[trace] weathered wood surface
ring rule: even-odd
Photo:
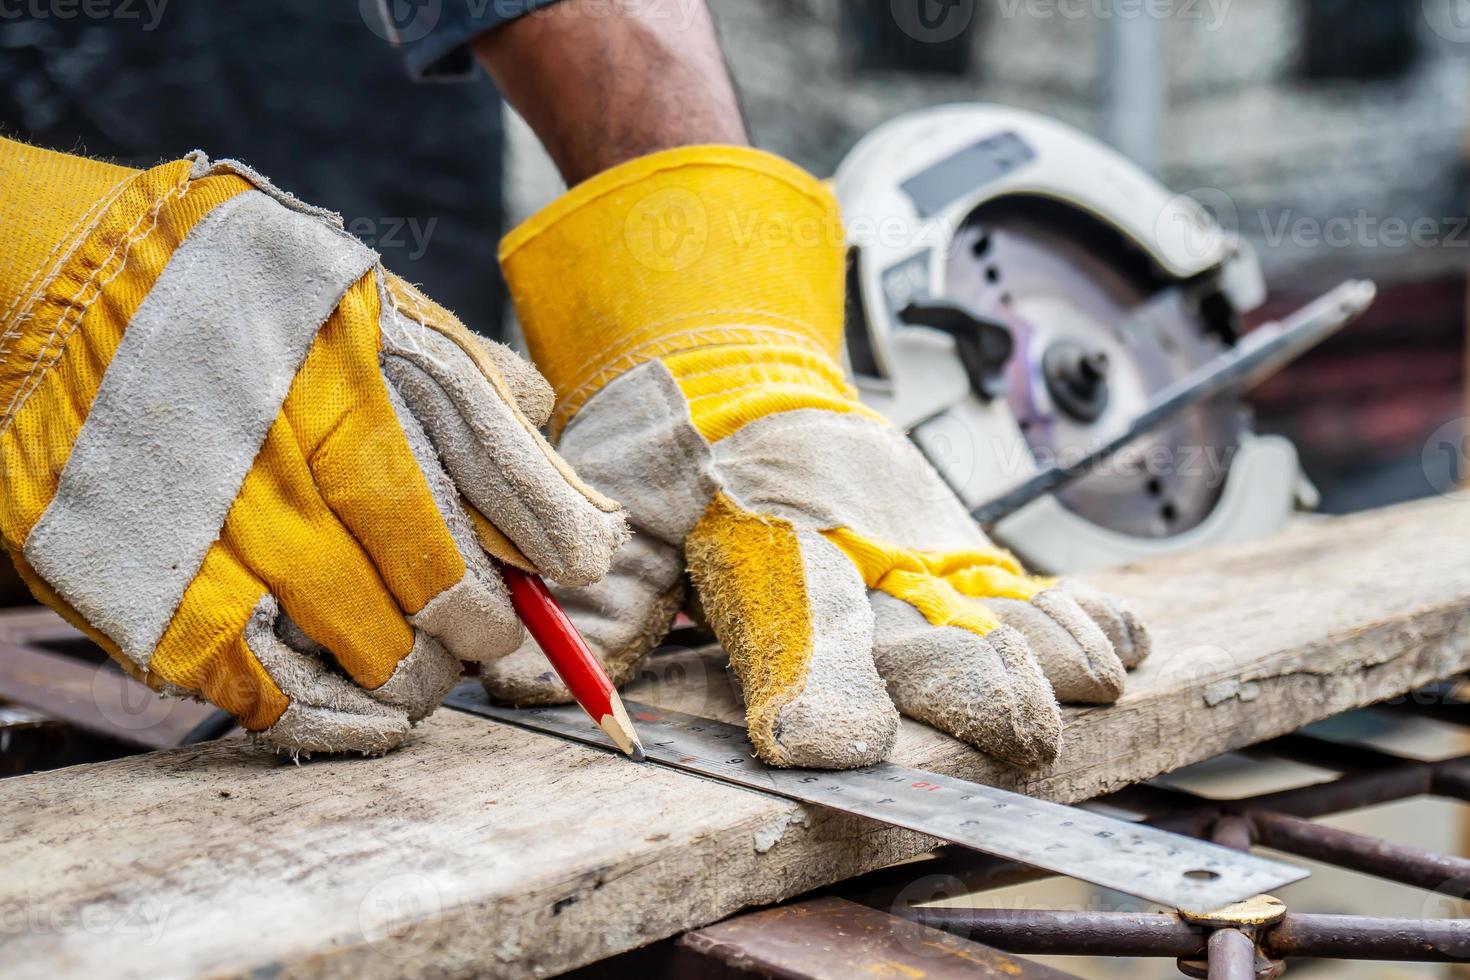
[[[408,747],[382,760],[319,760],[301,766],[259,755],[239,739],[0,782],[0,975],[21,977],[226,975],[463,976],[551,974],[919,853],[931,843],[918,836],[784,802],[443,710]],[[1470,668],[1470,501],[1443,500],[1300,527],[1274,540],[1106,575],[1095,581],[1133,599],[1154,626],[1158,653],[1131,678],[1128,695],[1112,708],[1070,711],[1064,750],[1057,764],[1028,779],[925,727],[906,723],[895,759],[1070,801],[1098,794]],[[739,718],[723,672],[711,658],[694,652],[664,657],[632,696],[688,710]]]

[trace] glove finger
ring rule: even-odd
[[[557,398],[552,386],[529,361],[504,344],[476,335],[472,339],[497,369],[515,403],[533,427],[543,429],[550,419]],[[384,294],[396,311],[413,323],[451,322],[454,334],[471,334],[452,313],[432,301],[413,284],[399,276],[387,273]]]
[[[399,608],[418,626],[439,637],[464,660],[482,660],[509,652],[521,641],[520,628],[505,588],[479,546],[453,486],[419,426],[382,374],[378,359],[380,306],[376,277],[368,275],[350,288],[318,335],[291,388],[282,410],[303,450],[313,484],[334,514],[365,550]]]
[[[637,535],[620,550],[607,577],[590,586],[574,588],[551,587],[555,595],[615,684],[621,686],[633,677],[642,661],[666,637],[685,596],[682,558],[676,549],[645,535]],[[567,703],[572,698],[534,639],[527,639],[514,653],[482,668],[480,676],[489,696],[498,701],[515,705]]]
[[[425,432],[404,404],[398,392],[389,385],[389,397],[419,469],[424,476],[435,507],[454,544],[464,568],[463,577],[408,616],[410,624],[435,636],[460,660],[485,663],[507,655],[524,641],[525,633],[501,575],[490,560],[479,525],[489,523],[465,503],[439,461]],[[524,568],[528,561],[507,544],[497,550],[498,556]]]
[[[255,464],[248,473],[221,532],[221,541],[274,595],[309,638],[332,652],[338,663],[359,686],[372,691],[387,682],[416,645],[414,635],[369,556],[337,518],[320,495],[285,414],[271,428]]]
[[[720,493],[693,530],[686,544],[687,565],[704,610],[729,656],[745,697],[749,734],[760,758],[773,765],[821,768],[849,768],[872,764],[888,755],[897,733],[897,713],[873,664],[873,615],[861,575],[844,554],[817,532],[800,531],[783,519],[747,513]]]
[[[1098,591],[1090,586],[1071,580],[1065,580],[1057,587],[1072,597],[1099,626],[1111,642],[1118,657],[1126,669],[1131,670],[1140,665],[1151,653],[1151,639],[1148,629],[1132,609],[1122,600]]]
[[[461,493],[543,573],[564,585],[587,584],[604,576],[618,547],[628,536],[620,507],[581,482],[517,409],[504,381],[488,358],[477,364],[460,345],[440,332],[441,323],[430,329],[395,314],[383,317],[384,370],[424,428]]]
[[[409,655],[402,660],[388,681],[375,690],[365,692],[372,700],[404,711],[411,723],[416,723],[434,711],[463,676],[460,661],[431,636],[421,631],[415,631],[415,641]],[[275,628],[276,638],[291,650],[317,663],[333,659],[331,652],[308,636],[285,611],[277,613]]]
[[[555,394],[549,382],[527,361],[506,345],[484,339],[481,343],[487,354],[498,369],[510,392],[516,405],[532,426],[538,429],[544,428],[549,421],[555,406]]]
[[[1125,680],[1124,667],[1104,632],[1071,596],[1055,588],[1040,592],[1029,601],[1001,598],[981,600],[1004,624],[1023,634],[1052,686],[1057,699],[1064,703],[1110,704],[1122,696]]]
[[[423,631],[414,630],[414,645],[408,655],[401,660],[391,677],[382,685],[368,692],[374,700],[399,709],[406,713],[410,722],[416,723],[437,709],[446,695],[456,686],[462,675],[461,662],[432,636]]]
[[[396,706],[377,700],[329,668],[318,655],[293,648],[278,635],[279,603],[269,594],[261,599],[242,633],[242,643],[290,704],[271,726],[258,733],[260,738],[274,749],[292,754],[356,752],[368,755],[380,755],[401,744],[411,728],[407,712]],[[296,642],[303,642],[305,634],[294,633]],[[282,632],[291,632],[283,623]]]
[[[1104,623],[1081,606],[1074,592],[1050,579],[1026,575],[1011,555],[997,549],[990,552],[956,553],[939,556],[930,569],[963,595],[982,602],[1005,624],[1022,632],[1054,689],[1056,698],[1064,703],[1113,703],[1121,695],[1124,683],[1124,668]],[[1114,615],[1114,626],[1123,631],[1125,625]]]
[[[223,542],[217,542],[208,553],[148,664],[147,681],[157,688],[197,692],[230,714],[272,748],[295,755],[316,752],[356,752],[381,755],[401,742],[410,728],[406,712],[376,701],[321,660],[321,647],[284,618],[279,602]]]
[[[902,548],[844,527],[823,534],[852,561],[869,588],[877,627],[874,650],[877,666],[902,712],[941,728],[1012,764],[1030,768],[1053,760],[1060,744],[1060,714],[1051,689],[1024,637],[1004,627],[993,611],[958,590],[951,580],[957,568],[970,568],[975,562]]]
[[[994,626],[983,632],[960,625],[935,626],[915,605],[881,591],[870,595],[876,623],[875,661],[900,712],[962,739],[1004,762],[1029,770],[1053,762],[1059,750],[1063,722],[1050,686],[1023,635],[1004,626]]]

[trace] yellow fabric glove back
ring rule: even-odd
[[[459,678],[459,660],[487,661],[511,652],[524,637],[489,553],[573,585],[599,578],[626,533],[618,506],[580,483],[536,432],[552,401],[544,382],[506,350],[481,344],[447,312],[383,269],[374,253],[342,230],[337,217],[299,203],[241,165],[194,156],[140,173],[0,140],[0,170],[24,176],[0,190],[0,309],[0,539],[37,595],[90,633],[125,667],[159,689],[205,697],[282,750],[382,752],[397,744]]]
[[[1146,633],[1124,609],[1108,600],[1026,575],[1012,556],[991,544],[911,443],[858,401],[839,365],[843,314],[844,238],[834,198],[821,183],[786,161],[752,150],[702,146],[641,159],[583,184],[505,239],[501,257],[534,357],[557,389],[561,449],[593,484],[628,505],[636,535],[604,582],[560,595],[616,676],[625,679],[663,634],[681,599],[685,569],[741,683],[753,743],[764,760],[779,765],[850,767],[881,759],[892,745],[899,711],[943,728],[1012,763],[1030,767],[1054,758],[1061,731],[1054,691],[1066,700],[1111,702],[1122,689],[1124,666],[1146,653]],[[492,695],[517,702],[561,699],[565,692],[534,669],[539,655],[530,643],[483,674]]]

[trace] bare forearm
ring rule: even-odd
[[[507,99],[534,129],[570,186],[637,156],[679,146],[713,143],[746,145],[747,139],[732,86],[704,0],[654,0],[609,6],[605,0],[565,0],[537,14],[523,17],[478,39],[474,51]]]

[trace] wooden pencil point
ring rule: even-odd
[[[598,719],[598,724],[621,751],[636,762],[645,761],[646,757],[642,744],[620,698],[615,693],[611,700],[610,713]]]

